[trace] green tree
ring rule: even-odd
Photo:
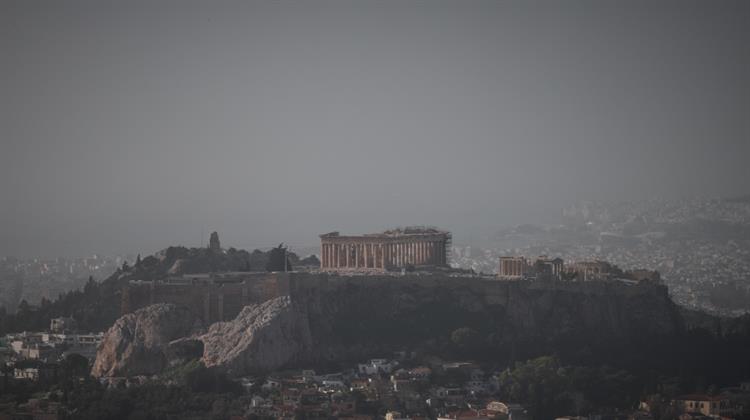
[[[266,271],[272,272],[273,271],[292,271],[291,263],[288,257],[288,250],[283,243],[277,247],[270,250],[269,253],[268,261],[266,265]]]

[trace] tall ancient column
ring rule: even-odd
[[[385,268],[385,256],[383,244],[382,243],[378,245],[378,246],[380,253],[380,268],[383,269]]]
[[[384,269],[386,264],[391,265],[392,263],[390,259],[391,257],[391,253],[390,249],[391,245],[390,243],[385,243],[384,245],[383,243],[384,259]]]
[[[362,254],[362,244],[357,243],[359,244],[354,244],[354,266],[355,268],[359,268],[359,258]]]
[[[398,245],[399,244],[395,243],[391,245],[392,257],[392,264],[397,267],[399,265],[398,254]]]
[[[369,244],[365,243],[364,246],[364,266],[365,268],[369,268],[369,255],[368,255],[370,251],[369,248]]]

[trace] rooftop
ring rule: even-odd
[[[441,230],[435,227],[427,226],[408,226],[406,227],[400,227],[384,231],[380,233],[375,233],[359,235],[342,235],[337,231],[326,233],[319,236],[321,237],[357,236],[372,237],[398,237],[403,236],[436,235],[449,235],[448,231]]]

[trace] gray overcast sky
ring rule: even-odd
[[[201,228],[219,230],[224,246],[269,246],[281,242],[316,245],[318,233],[334,230],[357,233],[410,224],[434,224],[451,230],[459,238],[502,224],[555,220],[561,206],[582,199],[635,199],[656,196],[748,194],[750,146],[750,1],[548,1],[424,1],[333,2],[247,1],[0,1],[0,255],[79,255],[94,252],[151,252],[172,244],[199,245]]]

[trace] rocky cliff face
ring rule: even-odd
[[[290,285],[291,293],[298,305],[306,307],[317,355],[336,358],[359,358],[366,354],[385,354],[397,347],[424,347],[424,343],[449,344],[451,331],[468,326],[482,337],[482,346],[496,353],[523,345],[549,352],[557,352],[560,346],[589,344],[592,340],[607,342],[630,342],[639,337],[675,334],[682,330],[682,320],[674,303],[669,299],[666,288],[654,285],[629,285],[617,283],[540,284],[442,276],[393,277],[388,278],[332,276],[322,283],[299,281]]]
[[[306,314],[293,304],[289,296],[283,296],[258,304],[245,307],[235,320],[228,322],[221,322],[211,325],[207,333],[199,337],[204,346],[202,361],[207,367],[218,366],[224,368],[230,373],[242,373],[275,369],[298,360],[312,349],[312,339]]]
[[[92,369],[92,375],[97,377],[111,376],[151,375],[159,372],[168,365],[166,351],[170,342],[191,334],[194,323],[191,313],[186,309],[170,304],[156,304],[126,315],[118,319],[105,335],[103,340],[98,349],[96,359]]]
[[[563,284],[539,284],[432,275],[396,276],[333,276],[305,274],[288,280],[288,295],[245,307],[235,320],[213,324],[206,333],[175,342],[179,337],[189,337],[192,317],[172,305],[156,305],[123,317],[111,328],[101,346],[93,372],[96,376],[128,374],[154,373],[174,360],[188,360],[202,350],[202,360],[208,366],[223,368],[235,375],[271,370],[292,365],[312,364],[328,360],[360,360],[367,357],[386,355],[397,349],[421,348],[434,353],[452,349],[451,333],[458,328],[471,328],[479,339],[477,353],[495,357],[528,357],[535,353],[550,354],[585,348],[581,353],[607,354],[607,346],[636,346],[642,338],[680,333],[683,320],[664,287],[653,285],[630,285],[615,283]]]

